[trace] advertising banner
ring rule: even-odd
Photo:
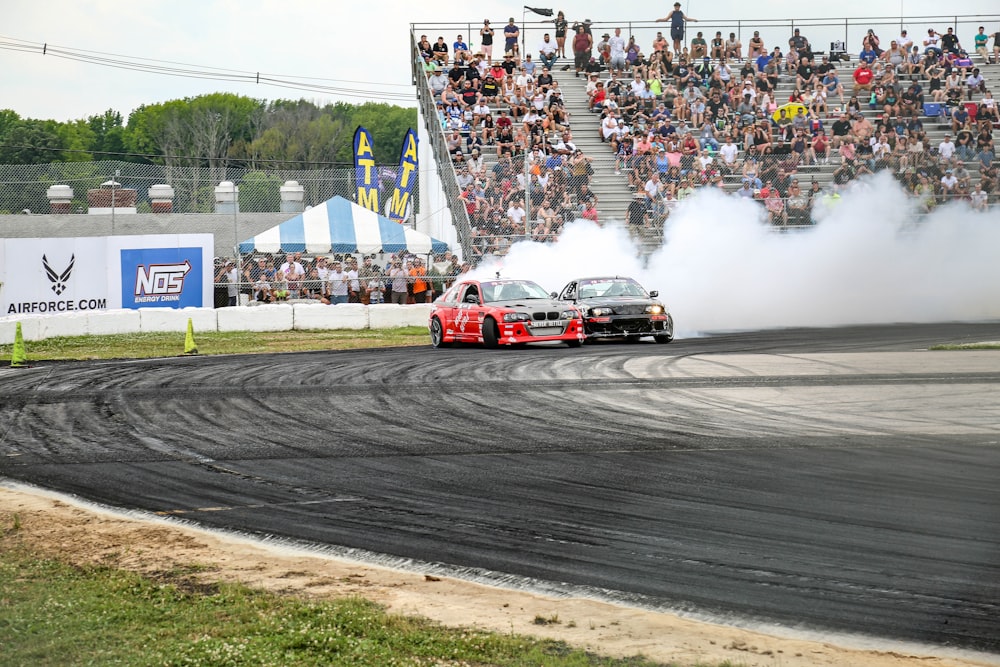
[[[355,132],[354,143],[355,181],[357,193],[356,203],[375,212],[379,212],[379,183],[371,136],[366,128],[359,125]]]
[[[395,185],[386,206],[386,216],[396,221],[403,221],[409,217],[413,209],[411,198],[417,179],[418,156],[417,149],[417,133],[411,128],[404,137],[400,154],[399,167],[396,174]]]
[[[0,239],[0,316],[28,314],[54,314],[90,310],[159,308],[210,307],[213,303],[213,269],[212,259],[214,240],[211,234],[15,239]]]

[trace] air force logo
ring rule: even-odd
[[[68,281],[74,268],[76,254],[72,255],[68,267],[61,273],[57,273],[50,265],[45,254],[42,259],[44,269],[48,278],[52,284],[51,288],[57,296],[62,294],[66,290]]]

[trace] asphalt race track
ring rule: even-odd
[[[662,344],[602,344],[576,349],[547,346],[491,351],[469,347],[435,350],[428,348],[106,362],[38,363],[31,369],[0,369],[0,475],[109,504],[167,514],[219,527],[410,559],[519,586],[535,579],[565,593],[589,592],[636,604],[824,632],[845,632],[1000,654],[1000,351],[927,352],[930,344],[1000,340],[1000,324],[886,326],[726,334]]]

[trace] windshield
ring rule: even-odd
[[[641,285],[629,278],[610,278],[606,279],[595,279],[581,280],[578,287],[580,299],[618,297],[647,297],[648,295]]]
[[[481,283],[483,299],[484,303],[500,301],[532,299],[548,299],[549,295],[538,285],[532,281],[509,280],[502,281],[489,281]]]

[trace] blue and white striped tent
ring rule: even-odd
[[[239,244],[240,254],[252,253],[301,252],[313,254],[336,253],[394,253],[406,251],[416,255],[444,253],[448,248],[446,243],[404,226],[344,198],[337,196]]]

